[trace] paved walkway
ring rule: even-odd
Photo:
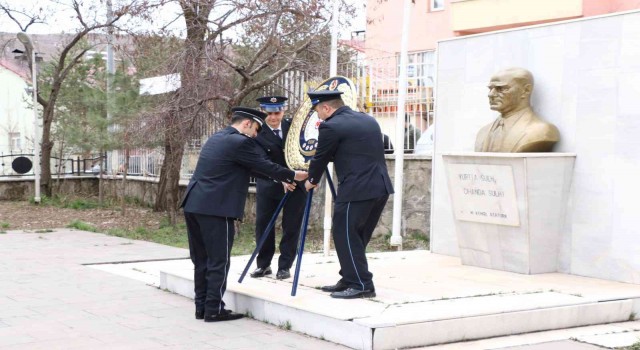
[[[0,235],[0,349],[261,349],[346,349],[341,346],[281,329],[276,326],[249,319],[218,323],[207,323],[195,320],[193,302],[187,298],[163,291],[135,280],[90,268],[84,265],[97,263],[184,258],[189,256],[187,250],[146,242],[136,241],[87,232],[59,229],[51,233],[25,233],[13,231]]]
[[[204,323],[193,318],[193,304],[190,299],[161,290],[137,279],[118,275],[87,266],[93,264],[174,259],[185,259],[188,255],[187,250],[141,241],[136,241],[92,233],[65,229],[59,229],[51,233],[27,233],[12,231],[0,235],[0,349],[257,349],[347,349],[342,346],[281,329],[276,326],[250,319],[219,323]],[[521,350],[585,350],[600,348],[591,344],[609,347],[627,346],[640,339],[640,321],[635,321],[509,336],[428,347],[423,349],[445,350],[506,349]],[[158,280],[156,275],[150,275],[147,282]]]

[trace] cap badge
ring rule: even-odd
[[[270,100],[270,102],[275,103],[277,102],[277,98],[276,97],[272,97]]]

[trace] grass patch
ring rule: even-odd
[[[105,233],[113,236],[137,240],[141,240],[153,242],[161,244],[183,248],[188,248],[188,242],[185,224],[179,224],[175,227],[171,226],[162,226],[156,229],[151,228],[139,227],[130,230],[126,229],[116,228],[107,230]]]
[[[256,247],[255,234],[255,225],[251,223],[246,223],[242,222],[236,232],[231,256],[242,255],[248,255],[252,254]],[[323,248],[323,231],[321,230],[309,228],[305,241],[305,252],[321,252]],[[279,224],[276,228],[276,253],[279,253],[278,245],[282,237],[282,230]]]
[[[290,331],[292,327],[291,322],[287,320],[285,322],[278,325],[279,328],[285,330]]]
[[[1,221],[0,224],[0,228],[5,229],[9,228],[10,226],[11,225],[7,222]]]
[[[68,197],[59,195],[55,195],[51,197],[44,196],[42,197],[39,205],[44,206],[50,206],[62,208],[66,208],[78,210],[82,210],[100,208],[107,207],[111,206],[111,203],[101,205],[97,199],[93,198],[73,197]],[[33,197],[28,201],[32,204],[36,204]]]
[[[8,232],[0,230],[0,234],[5,234]]]
[[[254,229],[254,225],[245,224],[241,223],[235,235],[234,241],[231,253],[232,256],[243,255],[248,255],[252,254],[256,246]]]
[[[402,237],[402,246],[403,250],[429,249],[430,245],[429,236],[420,231],[411,231]],[[386,251],[396,251],[397,247],[390,246],[391,232],[373,237],[367,247],[366,253]]]
[[[42,196],[39,205],[42,206],[50,206],[54,207],[81,210],[104,208],[117,209],[121,207],[122,205],[121,199],[115,198],[105,198],[101,204],[97,197],[84,197],[76,195],[71,196],[57,195],[57,194],[50,197]],[[150,208],[153,206],[135,197],[125,196],[125,205],[132,207]],[[36,205],[33,196],[29,200],[30,204]]]
[[[136,223],[132,225],[113,225],[109,228],[99,227],[80,220],[73,220],[66,227],[91,232],[97,232],[119,237],[135,240],[141,240],[188,249],[188,240],[186,227],[183,217],[179,215],[179,222],[176,226],[172,226],[166,217],[162,219],[157,227]],[[50,197],[42,196],[40,205],[78,210],[99,209],[119,209],[121,205],[120,199],[106,199],[101,205],[96,197],[83,198],[78,196],[68,196],[57,195]],[[254,250],[256,245],[255,238],[255,224],[248,222],[236,223],[236,232],[231,256],[250,255]],[[305,252],[323,252],[323,228],[319,226],[313,226],[308,228],[305,244]],[[429,249],[429,237],[422,232],[407,232],[403,237],[403,250]],[[378,235],[372,238],[367,248],[367,252],[394,251],[398,249],[389,245],[391,233],[384,235]],[[126,197],[125,201],[129,207],[148,207],[149,205],[131,197]],[[279,223],[276,228],[276,251],[282,236],[282,230]],[[9,223],[0,221],[0,231],[9,227]],[[32,198],[30,203],[34,203]]]
[[[148,208],[152,208],[154,206],[151,204],[147,203],[143,201],[139,198],[137,197],[125,196],[125,203],[129,205]],[[115,200],[115,202],[111,202],[110,205],[117,206],[121,206],[120,200]]]
[[[127,229],[115,228],[106,230],[104,233],[114,236],[136,240],[143,240],[171,246],[183,248],[188,248],[188,240],[186,226],[183,220],[174,227],[170,225],[168,219],[163,219],[160,223],[158,229],[140,227],[133,229]],[[255,226],[250,223],[240,223],[237,228],[231,253],[232,256],[244,255],[248,255],[252,254],[256,247],[255,236]],[[322,230],[309,230],[305,242],[305,252],[321,252],[323,248],[323,234]],[[425,249],[429,246],[428,239],[421,234],[416,234],[403,238],[403,245],[404,249]],[[367,249],[368,252],[374,252],[396,250],[389,243],[390,233],[389,235],[373,237]],[[276,231],[276,251],[281,238],[282,231],[279,226]],[[85,229],[74,226],[68,226],[88,231],[97,232],[89,229]]]
[[[84,231],[94,232],[98,232],[98,229],[94,226],[88,223],[78,220],[74,220],[65,227],[72,228]]]
[[[627,350],[640,350],[640,340],[637,341],[637,342],[626,348],[624,349]]]

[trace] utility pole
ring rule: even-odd
[[[106,0],[107,10],[107,20],[109,24],[107,31],[107,71],[106,94],[106,105],[107,121],[111,119],[110,97],[111,98],[112,83],[113,75],[115,71],[114,66],[113,49],[112,45],[113,37],[113,27],[111,23],[113,19],[112,0]],[[106,153],[101,147],[100,157],[104,156],[105,158],[100,168],[99,177],[99,202],[102,203],[103,199],[102,179],[104,171],[108,168]]]
[[[324,207],[324,217],[323,226],[324,230],[323,241],[323,250],[324,256],[328,256],[330,249],[330,243],[332,220],[332,203],[333,201],[331,191],[329,190],[328,177],[326,180]],[[339,21],[338,22],[339,6],[339,0],[333,0],[331,36],[330,68],[329,76],[333,77],[337,75],[337,41]],[[334,175],[333,168],[333,163],[330,162],[327,166],[327,174],[333,177]]]
[[[19,32],[17,37],[21,43],[25,46],[27,54],[31,56],[32,79],[33,109],[33,122],[34,154],[33,168],[34,170],[34,186],[35,188],[34,203],[39,204],[41,200],[40,191],[40,180],[41,175],[40,164],[40,143],[38,119],[37,96],[37,69],[35,48],[31,39],[25,32]]]
[[[410,20],[411,0],[404,0],[403,25],[402,29],[400,59],[400,67],[398,89],[398,99],[395,142],[396,143],[395,152],[395,164],[394,181],[393,212],[392,234],[389,245],[396,246],[402,251],[402,238],[401,234],[402,222],[403,182],[404,152],[405,116],[405,108],[407,88],[408,37]]]

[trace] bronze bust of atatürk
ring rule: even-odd
[[[521,68],[509,68],[496,73],[491,79],[488,86],[489,92],[490,109],[497,111],[501,114],[496,120],[482,128],[477,134],[475,146],[475,151],[482,152],[549,152],[555,144],[559,141],[560,137],[557,127],[543,120],[535,114],[530,105],[530,98],[533,88],[533,76],[528,70]]]

